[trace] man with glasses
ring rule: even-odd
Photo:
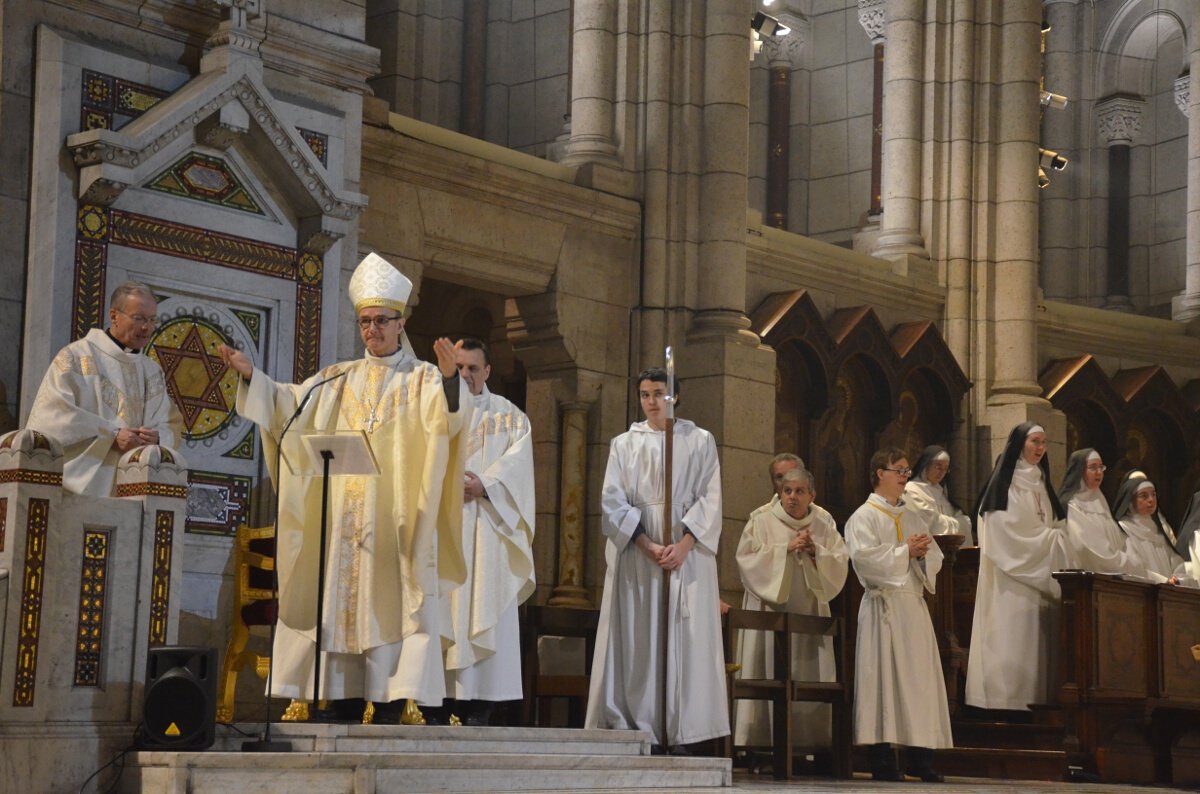
[[[164,373],[156,362],[142,353],[157,325],[157,300],[147,285],[127,281],[116,288],[110,298],[109,329],[94,328],[83,338],[69,344],[55,356],[42,381],[26,426],[57,440],[64,449],[63,487],[82,495],[112,497],[118,460],[125,452],[147,444],[177,447],[182,437],[182,419],[166,390]]]
[[[300,413],[283,442],[283,456],[290,461],[305,457],[301,439],[307,434],[358,431],[367,436],[382,473],[378,476],[338,476],[330,484],[326,557],[320,560],[321,478],[294,475],[286,468],[272,474],[280,494],[278,574],[280,598],[271,687],[274,696],[332,702],[317,718],[340,721],[361,721],[367,700],[375,702],[375,723],[398,723],[407,698],[426,706],[440,706],[446,694],[441,638],[449,632],[439,616],[438,597],[464,581],[461,533],[465,447],[457,438],[470,407],[456,367],[457,347],[444,337],[434,342],[437,366],[416,359],[402,328],[412,283],[382,258],[371,253],[358,265],[349,285],[355,324],[366,350],[362,359],[331,365],[302,384],[276,383],[240,352],[224,346],[218,349],[225,362],[240,374],[237,412],[259,425],[267,460],[273,464],[280,431],[293,415]],[[326,573],[322,617],[320,693],[313,693],[318,569],[323,564]]]
[[[874,491],[846,523],[846,542],[852,564],[865,592],[860,606],[855,661],[855,743],[868,745],[869,764],[875,780],[903,781],[892,745],[906,745],[907,772],[926,782],[942,782],[943,778],[933,767],[933,749],[953,747],[946,692],[935,634],[922,591],[933,593],[943,557],[921,516],[909,509],[902,498],[911,472],[905,452],[894,448],[877,451],[870,461],[870,478]]]

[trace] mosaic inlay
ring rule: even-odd
[[[309,147],[322,165],[328,167],[328,136],[318,132],[298,127],[297,129],[301,137]]]
[[[149,642],[151,647],[164,645],[167,641],[168,632],[169,600],[174,522],[174,512],[167,510],[156,511],[150,607]]]
[[[28,517],[26,531],[26,542],[18,635],[13,702],[13,707],[33,707],[34,700],[43,588],[44,586],[49,505],[49,499],[30,499],[28,505]]]
[[[7,520],[7,512],[8,500],[6,496],[0,499],[0,552],[4,551],[5,543],[5,539]]]
[[[26,469],[8,469],[0,471],[0,484],[16,482],[37,485],[62,486],[62,474],[57,472],[48,472]]]
[[[82,73],[81,108],[80,130],[101,129],[118,129],[129,121],[141,115],[167,96],[169,92],[163,91],[150,86],[121,79],[114,76],[84,69]]]
[[[256,312],[231,309],[232,313],[240,320],[246,329],[255,345],[259,345],[259,337],[261,326],[261,315]]]
[[[250,508],[250,497],[251,477],[195,470],[190,470],[186,526],[186,531],[210,534],[235,535],[238,526],[244,523]]]
[[[232,344],[220,327],[204,318],[196,316],[180,316],[166,322],[157,332],[147,354],[159,363],[164,372],[167,390],[182,414],[186,433],[190,439],[200,440],[216,436],[232,421],[238,386],[238,373],[224,363],[217,350],[220,344]]]
[[[224,457],[249,460],[254,460],[255,443],[254,442],[256,432],[252,427],[237,445],[222,456]]]
[[[84,531],[74,681],[75,686],[99,686],[103,642],[103,625],[109,555],[110,535],[109,531],[88,529]]]
[[[265,213],[223,159],[194,152],[190,152],[147,183],[146,187],[181,197],[215,204],[228,208],[261,215]]]

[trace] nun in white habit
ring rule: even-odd
[[[1066,521],[1067,531],[1076,554],[1079,567],[1096,573],[1138,575],[1137,566],[1126,549],[1125,534],[1113,518],[1107,501],[1100,488],[1106,468],[1099,453],[1091,448],[1083,448],[1071,454],[1059,496],[1060,502],[1066,506],[1067,517]]]
[[[1175,550],[1177,539],[1174,530],[1158,510],[1156,487],[1144,471],[1135,469],[1126,474],[1119,490],[1113,510],[1113,515],[1127,536],[1127,547],[1139,573],[1154,583],[1189,584],[1185,561]]]
[[[910,511],[918,513],[930,529],[932,534],[943,535],[958,534],[964,536],[963,546],[975,546],[970,517],[949,497],[949,473],[950,455],[944,447],[932,445],[925,448],[913,469],[913,477],[905,486],[904,499]]]
[[[1015,427],[982,495],[978,511],[978,537],[981,553],[966,686],[966,703],[988,709],[1027,710],[1031,704],[1052,702],[1051,690],[1057,644],[1058,612],[1061,592],[1051,573],[1071,566],[1070,542],[1061,521],[1066,516],[1051,486],[1046,453],[1046,434],[1041,426],[1027,422]]]

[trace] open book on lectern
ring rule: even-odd
[[[284,462],[293,476],[322,476],[324,469],[323,449],[333,452],[329,472],[331,476],[376,476],[380,474],[380,469],[366,433],[361,430],[346,430],[329,433],[313,433],[302,435],[299,440],[300,453],[290,456],[283,452]]]

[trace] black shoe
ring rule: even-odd
[[[920,769],[909,769],[906,771],[907,775],[918,778],[922,781],[928,783],[942,783],[946,781],[943,775],[931,767],[925,767]]]
[[[365,700],[361,698],[348,698],[328,701],[326,707],[312,709],[310,721],[325,723],[361,723],[366,706]]]
[[[459,713],[465,712],[462,721],[464,725],[471,726],[489,726],[494,705],[491,701],[473,700],[468,702],[465,708],[461,709]]]
[[[425,724],[429,726],[446,726],[450,725],[450,717],[451,713],[449,707],[443,706],[436,707],[432,706],[419,706],[421,712],[425,720]]]
[[[670,747],[667,754],[674,756],[693,756],[696,754],[685,745],[675,745]]]
[[[651,755],[655,755],[659,756],[668,754],[663,745],[657,744],[651,744]]]
[[[402,699],[383,703],[379,703],[375,704],[375,710],[373,718],[373,724],[384,725],[397,725],[401,724],[404,711],[406,704],[406,700]]]
[[[872,779],[878,781],[899,782],[903,782],[905,778],[896,767],[888,769],[877,769],[872,772]]]

